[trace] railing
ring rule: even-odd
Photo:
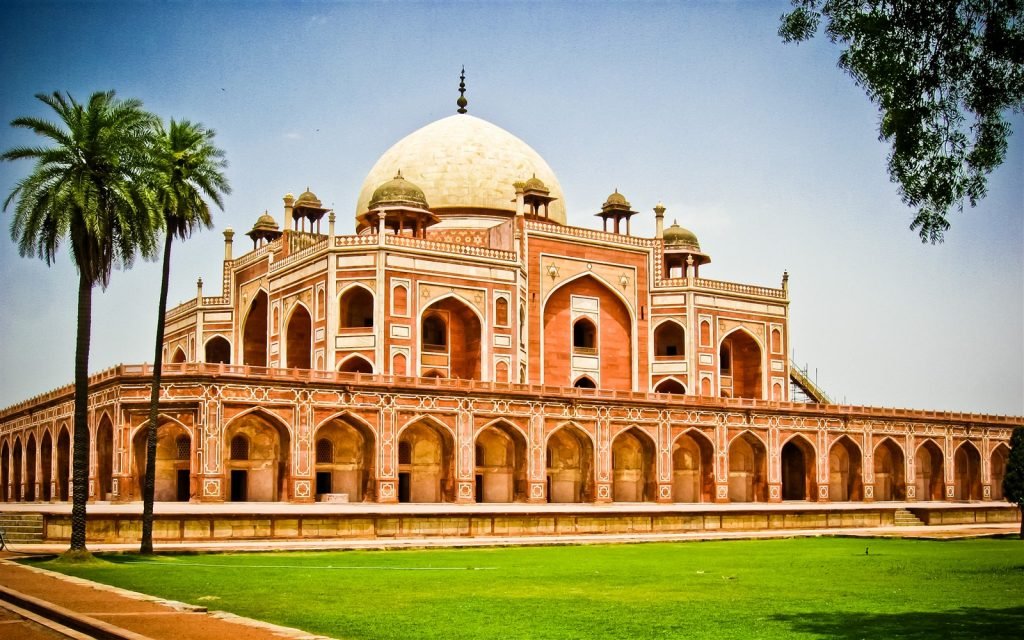
[[[319,241],[283,259],[271,263],[269,270],[271,273],[279,271],[305,259],[314,254],[326,248],[328,244],[328,238],[324,235]]]
[[[574,355],[579,355],[596,356],[598,352],[597,348],[591,347],[573,346],[572,351]]]
[[[334,241],[334,246],[338,248],[354,246],[378,245],[378,236],[371,234],[369,235],[357,235],[335,236]]]
[[[237,258],[232,261],[232,267],[237,270],[257,261],[263,257],[268,253],[275,251],[280,248],[281,240],[275,240]]]
[[[526,228],[530,230],[553,234],[601,241],[611,243],[628,245],[647,248],[654,247],[657,241],[653,239],[625,235],[571,226],[561,226],[556,224],[536,221],[526,221]]]
[[[928,420],[963,423],[984,423],[989,426],[1024,426],[1024,417],[847,405],[812,404],[737,398],[708,397],[610,389],[590,389],[544,385],[495,382],[447,378],[430,378],[313,370],[273,368],[239,365],[196,363],[164,364],[162,375],[168,378],[181,377],[233,377],[256,383],[262,380],[300,384],[309,382],[376,387],[382,392],[397,387],[413,388],[420,391],[451,390],[479,393],[499,392],[506,395],[512,394],[528,399],[541,397],[570,400],[574,398],[615,401],[647,402],[682,409],[787,411],[810,416]],[[152,377],[153,369],[151,364],[122,364],[94,374],[89,380],[90,388],[120,378],[131,384],[146,384]],[[72,401],[74,385],[66,385],[0,410],[0,420],[54,401]]]
[[[399,246],[460,255],[489,258],[507,261],[515,261],[517,257],[515,252],[484,247],[456,244],[398,235],[385,235],[385,245]]]
[[[694,285],[699,288],[764,297],[770,297],[782,299],[786,299],[786,291],[782,289],[778,289],[713,280],[697,278],[694,278]]]

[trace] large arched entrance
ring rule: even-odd
[[[290,476],[290,462],[291,438],[288,429],[276,419],[259,412],[253,412],[236,419],[226,428],[224,440],[226,444],[224,466],[226,470],[227,497],[233,502],[249,502],[283,501],[288,499],[288,480]]]
[[[50,432],[46,431],[41,440],[39,458],[40,456],[41,483],[40,481],[40,497],[42,501],[48,502],[52,500],[52,484],[53,442]]]
[[[113,425],[108,415],[104,414],[100,421],[96,431],[95,445],[96,449],[96,500],[107,501],[112,500],[113,484]]]
[[[546,449],[547,501],[553,503],[570,503],[589,502],[593,500],[593,472],[594,464],[593,447],[589,436],[579,428],[571,424],[558,429],[549,436]]]
[[[212,364],[231,364],[231,346],[227,339],[221,336],[214,336],[205,343],[205,362]]]
[[[599,372],[594,376],[602,389],[632,390],[632,317],[628,307],[612,289],[590,274],[568,282],[557,289],[546,300],[542,314],[544,354],[543,364],[544,382],[549,385],[568,386],[583,372]],[[564,352],[572,344],[572,358]]]
[[[175,422],[166,420],[159,424],[157,431],[157,439],[154,494],[154,502],[188,502],[193,492],[191,486],[191,465],[192,453],[191,438],[187,430],[181,425]],[[148,425],[144,424],[136,433],[133,439],[134,472],[137,495],[142,498],[146,472]]]
[[[816,455],[814,447],[807,439],[800,435],[796,435],[782,446],[781,457],[782,500],[815,500],[817,495],[816,468]]]
[[[26,460],[26,473],[25,496],[25,501],[33,501],[37,500],[37,472],[36,468],[37,456],[37,443],[34,434],[29,434],[27,440],[25,456]]]
[[[933,440],[926,440],[918,448],[915,457],[915,493],[918,500],[940,501],[944,499],[944,474],[943,455],[939,446]]]
[[[653,501],[656,497],[657,488],[655,476],[655,444],[647,434],[634,427],[619,434],[612,443],[612,467],[613,477],[612,493],[614,502],[634,502]]]
[[[714,486],[713,445],[704,435],[696,431],[689,431],[679,436],[673,447],[673,501],[693,503],[714,501]]]
[[[57,443],[56,486],[56,496],[59,501],[69,501],[69,496],[71,465],[71,457],[70,434],[66,426],[62,426],[59,432]]]
[[[375,494],[374,478],[375,441],[372,431],[363,423],[345,416],[340,416],[323,423],[317,430],[314,436],[315,468],[315,483],[317,499],[327,494],[344,494],[348,502],[359,502],[372,499]]]
[[[11,465],[10,458],[10,449],[6,440],[0,446],[0,496],[3,502],[9,501],[9,489]]]
[[[832,446],[829,453],[829,496],[831,501],[863,501],[862,459],[859,447],[847,436],[842,436]]]
[[[421,321],[421,372],[435,370],[445,374],[451,378],[472,379],[477,380],[481,379],[481,369],[482,337],[480,320],[472,308],[457,298],[447,297],[432,304],[424,310]]]
[[[967,441],[958,448],[954,456],[955,482],[955,498],[959,500],[978,500],[982,499],[980,464],[980,454],[971,442]]]
[[[497,503],[518,501],[526,498],[526,439],[518,429],[504,422],[498,422],[481,430],[476,437],[475,450],[475,478],[477,502]]]
[[[454,444],[451,433],[445,428],[426,420],[420,420],[402,430],[399,439],[399,502],[429,503],[454,501],[454,480],[453,476]]]
[[[876,500],[884,501],[905,500],[905,462],[902,450],[893,440],[886,438],[875,448],[874,457],[874,496]]]
[[[312,331],[312,319],[307,309],[302,304],[296,304],[287,323],[286,336],[286,368],[311,369]]]
[[[250,306],[243,325],[243,365],[267,367],[268,313],[268,298],[267,293],[261,290],[256,293]]]
[[[736,329],[723,339],[719,347],[720,384],[722,395],[733,397],[762,399],[762,355],[760,345],[749,333],[742,329]]]
[[[1003,481],[1004,480],[1009,456],[1009,448],[1004,444],[1000,444],[993,450],[991,458],[991,498],[994,500],[1004,500]]]
[[[766,451],[764,445],[758,438],[748,431],[734,438],[729,447],[729,499],[733,502],[767,502],[767,482]]]

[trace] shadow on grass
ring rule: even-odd
[[[1024,607],[993,609],[972,607],[940,612],[868,613],[838,612],[823,612],[803,614],[783,614],[772,616],[774,620],[788,624],[794,632],[816,635],[843,640],[859,640],[867,638],[895,638],[929,640],[940,637],[944,640],[1012,638],[1020,638],[1024,624]]]

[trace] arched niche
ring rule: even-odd
[[[917,500],[934,501],[943,501],[945,496],[944,483],[944,458],[941,447],[930,439],[924,441],[918,446],[915,456],[915,491]]]
[[[882,501],[905,500],[905,463],[903,451],[891,438],[885,438],[877,445],[873,456],[874,464],[874,496],[876,500]]]
[[[454,500],[454,443],[452,435],[447,429],[429,420],[419,420],[404,428],[399,437],[399,502],[426,503],[449,502]]]
[[[796,435],[783,445],[781,452],[782,500],[815,500],[817,495],[816,468],[816,452],[814,447],[807,439],[800,435]]]
[[[373,328],[374,324],[375,310],[375,302],[373,293],[368,289],[360,285],[352,285],[343,291],[339,298],[339,329],[344,330]],[[404,308],[404,298],[401,304]]]
[[[1003,489],[1003,482],[1005,477],[1007,464],[1009,459],[1009,447],[1002,443],[994,448],[991,458],[991,498],[994,500],[1005,500],[1005,495]]]
[[[154,502],[188,502],[193,494],[191,471],[192,449],[191,436],[184,426],[173,420],[163,419],[158,421],[156,445],[156,464],[154,478]],[[141,426],[136,432],[132,440],[133,466],[137,495],[142,498],[145,479],[147,458],[148,423]]]
[[[647,434],[636,428],[632,427],[617,435],[612,443],[612,493],[614,502],[638,502],[653,501],[657,496],[655,444]]]
[[[585,432],[574,425],[569,424],[556,430],[548,437],[546,451],[547,501],[554,503],[572,503],[589,502],[593,500],[594,472],[594,456],[592,442]]]
[[[109,415],[104,414],[97,427],[95,440],[96,468],[95,484],[97,491],[96,499],[103,501],[111,500],[113,496],[113,457],[114,453],[113,438],[113,425]]]
[[[325,494],[346,494],[349,502],[358,502],[372,500],[375,494],[375,440],[373,432],[367,425],[356,419],[343,415],[331,419],[320,425],[313,437],[313,446],[315,465],[315,486],[318,499]]]
[[[982,496],[981,483],[980,455],[976,447],[969,441],[965,441],[957,449],[954,455],[955,482],[954,495],[955,499],[967,501],[980,500]]]
[[[20,437],[16,437],[12,448],[11,461],[11,467],[12,497],[13,501],[18,502],[22,501],[23,497],[22,475],[23,455],[23,446]]]
[[[312,341],[312,318],[307,308],[301,304],[296,304],[287,322],[286,333],[286,361],[285,365],[287,368],[306,369],[311,369]]]
[[[654,389],[655,393],[660,393],[680,395],[684,395],[686,392],[685,386],[677,379],[669,377],[658,382]]]
[[[291,437],[287,428],[276,418],[259,411],[254,411],[234,419],[225,429],[224,467],[226,471],[226,497],[233,502],[260,502],[283,501],[288,499],[288,481],[290,477],[290,465]]]
[[[767,502],[767,479],[766,450],[764,444],[750,432],[744,432],[734,438],[730,444],[728,453],[729,467],[729,499],[733,502]]]
[[[476,501],[490,503],[505,503],[524,500],[527,492],[526,463],[527,442],[522,432],[511,425],[503,422],[497,422],[480,430],[475,439],[475,467]]]
[[[863,501],[862,458],[860,450],[857,446],[849,437],[844,435],[833,444],[829,452],[829,496],[831,501]]]
[[[721,342],[719,348],[719,364],[722,396],[728,397],[762,399],[762,350],[756,339],[744,329],[738,328],[729,333]]]
[[[9,493],[9,488],[11,480],[11,451],[7,441],[3,440],[0,444],[0,496],[3,502],[11,501],[12,497]]]
[[[205,345],[205,362],[213,364],[231,364],[231,346],[229,341],[225,338],[221,336],[214,336],[207,341]]]
[[[353,354],[344,360],[339,366],[338,371],[343,372],[352,373],[373,374],[373,366],[371,362],[361,355]]]
[[[41,438],[39,450],[41,476],[40,487],[40,499],[45,502],[50,502],[53,498],[52,490],[53,472],[53,439],[49,430],[46,430]]]
[[[26,441],[25,459],[26,467],[25,501],[35,501],[38,499],[36,490],[37,486],[37,475],[36,471],[37,455],[37,442],[34,434],[30,433]]]
[[[243,324],[243,364],[263,367],[267,366],[268,316],[268,297],[265,291],[259,290],[255,295],[250,305]]]
[[[435,369],[447,373],[447,377],[480,380],[482,367],[482,327],[481,322],[475,311],[459,298],[449,296],[434,302],[425,309],[421,317],[422,370]]]
[[[591,389],[595,389],[597,385],[592,378],[586,375],[582,375],[577,378],[573,383],[573,387],[578,388]]]
[[[57,443],[56,480],[56,498],[60,501],[68,501],[70,497],[69,491],[71,468],[71,440],[70,433],[66,425],[62,425],[58,433]]]
[[[655,330],[654,339],[655,359],[663,359],[668,360],[685,358],[685,334],[682,325],[673,320],[667,320],[660,323]]]
[[[175,350],[172,356],[171,363],[175,364],[179,364],[187,362],[187,357],[184,350],[180,347],[175,349]]]
[[[673,502],[697,503],[714,501],[714,450],[712,442],[698,431],[690,430],[679,436],[673,445]]]

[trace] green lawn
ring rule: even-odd
[[[154,560],[128,555],[104,556],[109,563],[80,567],[40,565],[97,581],[340,638],[829,638],[1024,638],[1024,541],[999,539],[933,542],[889,539],[802,538],[796,539],[566,547],[162,556]]]

